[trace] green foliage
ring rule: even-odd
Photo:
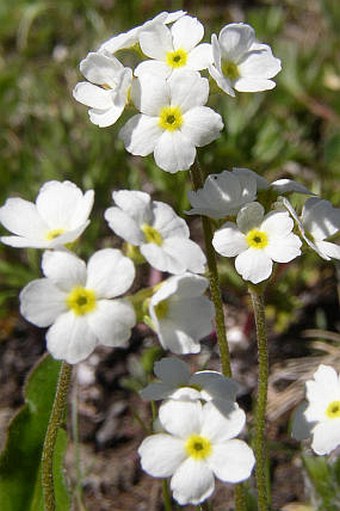
[[[53,403],[61,364],[49,356],[43,358],[32,371],[27,381],[24,394],[25,403],[10,423],[6,445],[0,457],[0,499],[2,511],[43,511],[42,492],[40,477],[40,463],[44,439]],[[57,511],[67,511],[70,506],[69,496],[63,478],[63,463],[67,440],[65,431],[60,430],[54,455],[54,470]]]
[[[313,490],[313,500],[315,501],[318,511],[333,511],[340,508],[340,495],[339,491],[340,485],[340,458],[336,458],[332,460],[328,457],[314,456],[310,456],[304,455],[303,460],[305,469],[312,484]]]

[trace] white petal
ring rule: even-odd
[[[245,442],[235,439],[237,440],[230,440],[222,444],[215,444],[212,455],[208,459],[207,461],[217,478],[225,482],[237,483],[250,477],[253,468],[255,463],[255,458],[252,450]]]
[[[148,30],[141,33],[139,39],[140,45],[142,50],[144,54],[151,58],[159,60],[165,60],[167,51],[173,51],[173,47],[171,33],[169,29],[162,24],[158,24],[151,27]]]
[[[277,85],[274,81],[260,78],[246,77],[248,78],[241,78],[236,81],[233,87],[239,92],[257,92],[271,90]]]
[[[253,203],[246,204],[240,211],[237,216],[236,222],[239,228],[242,232],[246,234],[252,229],[261,226],[264,216],[264,208],[260,203],[256,202],[251,202]]]
[[[86,265],[82,260],[73,254],[65,251],[47,251],[43,253],[42,264],[42,268],[44,275],[50,279],[59,289],[69,293],[74,286],[85,286],[86,280]]]
[[[171,395],[173,391],[173,387],[169,385],[165,384],[161,382],[155,382],[148,385],[139,392],[140,395],[143,400],[152,401],[159,400],[167,398]]]
[[[270,276],[272,272],[272,268],[273,264],[271,259],[266,254],[263,250],[250,248],[237,256],[235,262],[235,267],[237,271],[242,277],[245,280],[249,280],[253,283],[256,284],[265,280]]]
[[[112,90],[106,90],[101,87],[92,84],[87,82],[79,82],[75,87],[73,91],[73,97],[79,102],[94,109],[107,111],[109,109],[113,106],[112,99]]]
[[[48,279],[38,279],[29,283],[21,292],[19,296],[20,302],[20,312],[28,321],[40,327],[46,327],[52,324],[58,317],[61,314],[67,310],[65,301],[66,295],[61,291]]]
[[[170,92],[169,85],[165,78],[157,75],[146,73],[141,73],[137,80],[134,80],[131,91],[131,98],[137,109],[149,116],[158,117],[161,108],[170,104]]]
[[[207,101],[209,93],[209,84],[207,79],[202,77],[198,72],[191,70],[178,70],[173,72],[168,82],[169,84],[171,96],[171,104],[174,106],[179,106],[184,113],[194,107],[204,105]]]
[[[200,70],[207,69],[212,63],[213,59],[212,52],[212,46],[208,43],[204,43],[199,45],[191,51],[188,55],[187,66],[192,69],[200,71]]]
[[[43,219],[40,216],[36,208],[35,204],[20,198],[11,198],[6,201],[4,206],[0,208],[0,221],[4,226],[7,229],[17,235],[33,240],[40,241],[44,241],[43,236],[46,231],[47,226]]]
[[[171,476],[186,457],[183,441],[166,434],[156,434],[146,438],[139,447],[138,453],[141,457],[141,464],[144,471],[155,477],[161,477],[163,478]]]
[[[135,276],[135,269],[131,260],[123,255],[120,250],[107,248],[98,251],[92,255],[88,262],[88,275],[86,284],[86,288],[93,289],[99,298],[112,298],[120,295],[124,293],[130,288]]]
[[[237,383],[233,380],[224,376],[220,373],[216,371],[206,370],[202,370],[204,371],[199,371],[193,374],[190,379],[190,384],[195,385],[202,389],[202,395],[207,396],[203,399],[209,398],[214,399],[227,399],[230,401],[235,401],[238,387]]]
[[[166,239],[161,246],[154,244],[145,244],[141,246],[141,252],[151,266],[161,271],[165,271],[175,275],[182,274],[187,271],[191,271],[195,273],[203,273],[205,269],[206,258],[200,247],[192,241],[184,238],[172,237],[173,238]]]
[[[163,238],[174,237],[189,238],[190,233],[187,225],[184,219],[180,218],[173,209],[168,204],[157,201],[153,201],[152,206],[152,210],[154,218],[153,223],[153,227],[157,229],[161,234]]]
[[[193,108],[185,113],[183,126],[181,131],[192,141],[195,146],[201,147],[208,144],[220,136],[220,132],[223,128],[223,124],[221,116],[211,109],[207,107],[202,106]]]
[[[305,186],[300,183],[293,181],[295,180],[281,178],[283,179],[274,180],[270,185],[270,187],[277,192],[281,194],[284,193],[292,193],[292,192],[310,195],[313,195],[313,192],[309,191]]]
[[[163,79],[165,79],[171,74],[172,70],[165,62],[158,61],[152,60],[148,60],[140,62],[134,71],[134,75],[139,78],[144,74],[151,76],[153,75]],[[137,104],[140,102],[137,98]]]
[[[80,70],[84,77],[91,82],[98,85],[105,85],[114,86],[116,75],[120,73],[123,69],[123,66],[118,59],[111,55],[97,52],[90,52],[85,59],[80,62]]]
[[[64,360],[70,364],[74,364],[86,359],[93,351],[97,343],[95,335],[89,327],[86,316],[76,316],[71,310],[61,315],[51,327],[46,334],[47,348],[54,358]]]
[[[130,243],[134,245],[141,245],[144,241],[144,236],[141,231],[140,226],[129,214],[117,207],[112,207],[105,210],[104,216],[114,233]]]
[[[272,260],[276,262],[282,263],[286,263],[291,261],[302,254],[300,248],[302,243],[299,237],[292,233],[291,234],[281,239],[273,239],[265,249],[265,251]]]
[[[191,458],[189,458],[180,465],[171,480],[170,487],[173,492],[173,497],[179,504],[184,505],[190,503],[196,505],[205,500],[213,493],[215,486],[214,477],[212,471],[204,461],[196,461]]]
[[[321,455],[329,454],[340,445],[340,419],[339,418],[335,419],[332,419],[324,423],[318,424],[313,430],[313,435],[312,448],[316,454]]]
[[[201,432],[202,435],[210,439],[213,443],[218,442],[218,443],[223,442],[235,437],[240,433],[244,426],[246,418],[244,411],[240,409],[236,403],[225,399],[225,401],[218,400],[218,408],[213,401],[207,402],[203,407],[203,420]]]
[[[162,134],[162,132],[158,124],[158,118],[139,114],[132,117],[122,128],[119,133],[119,137],[124,143],[127,150],[134,155],[145,156],[153,152],[158,141]]]
[[[248,246],[243,233],[242,234],[235,224],[231,222],[227,222],[218,230],[214,234],[213,238],[212,243],[216,251],[220,254],[227,257],[233,257],[237,255],[246,250]]]
[[[235,93],[232,86],[232,82],[226,77],[224,76],[220,70],[218,70],[216,66],[212,65],[208,68],[211,76],[216,82],[219,88],[225,92],[227,94],[233,97],[235,97]]]
[[[340,228],[340,208],[334,208],[329,201],[319,199],[314,197],[308,199],[304,205],[302,213],[302,221],[304,226],[313,236],[318,241],[322,240],[337,233]]]
[[[174,386],[183,385],[188,382],[190,375],[189,367],[185,362],[180,359],[172,357],[167,357],[160,360],[161,361],[156,361],[154,365],[154,371],[155,375],[165,383]]]
[[[104,300],[97,300],[96,308],[94,312],[87,315],[88,323],[100,343],[106,346],[119,347],[126,347],[128,341],[131,335],[131,330],[136,322],[135,312],[132,306],[128,301],[120,300]]]
[[[97,126],[103,128],[113,125],[118,119],[121,115],[124,109],[124,106],[117,107],[113,106],[106,110],[90,109],[89,112],[90,121]]]
[[[333,258],[339,260],[340,260],[340,246],[334,243],[329,242],[325,241],[316,241],[315,243],[316,247],[318,250],[319,255],[325,259],[329,260],[329,258]]]
[[[191,400],[187,401],[167,400],[161,406],[159,410],[159,418],[162,425],[168,433],[185,440],[189,434],[200,432],[202,421],[202,406],[200,402]]]
[[[221,46],[223,50],[223,55],[227,57],[229,60],[237,62],[242,55],[249,49],[255,39],[255,35],[254,31],[252,27],[246,24],[240,23],[234,23],[227,25],[220,31],[218,39]]]
[[[259,229],[265,231],[269,235],[271,239],[278,238],[283,238],[288,236],[291,232],[293,230],[294,224],[293,220],[290,217],[287,212],[283,211],[273,211],[266,215]]]
[[[292,437],[299,441],[309,438],[311,435],[312,430],[315,425],[315,422],[309,422],[306,418],[305,412],[308,406],[308,402],[304,402],[295,410],[292,421],[292,432],[291,430]]]
[[[204,35],[204,29],[202,24],[196,18],[189,16],[182,17],[174,23],[171,29],[171,33],[173,38],[173,45],[175,50],[180,48],[189,51],[192,49],[200,42]]]
[[[238,68],[242,78],[252,78],[262,80],[269,79],[275,76],[281,69],[281,65],[280,60],[274,57],[270,49],[264,45],[265,50],[259,51],[258,50],[249,52],[243,61],[239,63]],[[236,88],[238,82],[236,80]]]
[[[179,130],[174,132],[164,131],[156,143],[154,151],[154,156],[156,164],[162,169],[171,173],[175,173],[181,170],[188,170],[194,162],[196,155],[196,150],[192,141],[185,136]]]

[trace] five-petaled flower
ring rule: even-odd
[[[202,405],[200,401],[176,400],[171,399],[162,404],[159,411],[160,424],[164,428],[165,432],[152,435],[144,440],[138,450],[143,470],[155,477],[166,478],[171,477],[170,484],[174,499],[181,505],[190,504],[199,504],[208,498],[213,493],[215,486],[215,477],[224,482],[237,483],[246,479],[250,476],[255,462],[254,455],[249,446],[243,441],[235,438],[241,431],[245,423],[245,414],[236,403],[227,401],[217,409],[211,401]]]
[[[340,445],[340,376],[333,367],[321,364],[313,376],[313,380],[306,381],[306,395],[307,401],[300,406],[296,412],[293,421],[292,436],[298,440],[306,439],[312,436],[312,442],[311,446],[315,453],[319,455],[323,455],[328,454]]]
[[[129,290],[135,276],[134,264],[117,249],[101,249],[93,254],[86,265],[83,261],[74,255],[65,251],[48,251],[43,254],[42,267],[45,278],[35,280],[29,283],[20,293],[20,309],[23,316],[32,323],[40,327],[50,327],[46,333],[47,348],[54,358],[61,359],[73,364],[83,360],[91,354],[97,344],[114,347],[125,347],[136,320],[134,309],[128,300],[116,298]]]

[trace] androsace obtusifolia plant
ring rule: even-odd
[[[56,431],[62,422],[72,366],[88,358],[99,344],[111,347],[126,347],[136,323],[143,323],[152,329],[164,351],[177,355],[196,354],[201,351],[201,340],[216,329],[222,372],[204,368],[192,374],[184,360],[166,356],[154,364],[156,379],[139,392],[146,401],[162,401],[154,418],[154,428],[138,448],[142,470],[151,476],[164,479],[164,506],[172,510],[171,496],[180,505],[212,506],[216,479],[235,486],[235,510],[247,511],[242,482],[250,478],[255,470],[258,511],[268,511],[271,505],[266,476],[269,453],[266,443],[266,410],[268,375],[268,355],[264,293],[277,265],[293,261],[311,247],[323,259],[340,259],[340,247],[333,241],[340,229],[340,210],[312,193],[300,183],[289,179],[270,181],[248,168],[202,170],[197,158],[197,149],[213,143],[224,128],[221,114],[209,106],[210,84],[228,101],[237,101],[237,94],[268,91],[276,86],[274,79],[281,69],[281,63],[268,45],[257,41],[254,29],[246,23],[231,23],[202,43],[205,28],[198,20],[182,11],[171,13],[164,12],[140,26],[112,37],[80,62],[80,70],[86,80],[74,85],[73,97],[88,107],[90,121],[100,128],[108,128],[135,109],[117,134],[130,154],[143,157],[152,154],[157,167],[170,174],[188,170],[194,187],[187,196],[192,208],[177,214],[171,206],[140,190],[112,190],[113,205],[107,205],[104,216],[111,234],[121,239],[121,249],[107,247],[93,253],[86,264],[74,251],[75,243],[88,226],[94,195],[92,190],[83,192],[70,181],[50,181],[43,185],[34,204],[19,198],[10,198],[0,210],[0,221],[11,234],[2,237],[0,241],[14,247],[44,249],[41,263],[42,277],[31,282],[19,293],[21,315],[35,325],[46,329],[47,351],[63,364],[42,454],[42,482],[45,510],[51,511],[57,508],[52,471]],[[258,350],[258,380],[254,426],[251,437],[247,437],[245,412],[237,404],[238,386],[232,376],[216,259],[217,255],[234,259],[236,271],[248,286],[254,309]],[[340,387],[336,369],[321,365],[307,385],[307,404],[294,415],[293,436],[298,439],[312,437],[312,449],[318,455],[328,455],[340,445]],[[148,265],[161,273],[159,283],[137,290],[134,284],[137,266]],[[182,214],[202,216],[206,254],[190,236],[190,231]],[[120,60],[121,49],[139,53],[143,58],[133,69]],[[296,210],[287,197],[296,192],[300,197],[301,211]]]

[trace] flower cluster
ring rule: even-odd
[[[269,46],[258,42],[251,26],[242,23],[226,25],[221,31],[218,37],[213,33],[211,43],[201,43],[204,35],[204,27],[198,20],[182,11],[171,13],[164,12],[140,26],[126,33],[115,36],[102,44],[97,52],[92,52],[80,63],[80,70],[87,81],[78,83],[74,89],[73,94],[76,100],[89,107],[90,120],[101,128],[113,125],[122,114],[126,105],[131,104],[140,112],[131,117],[120,131],[119,136],[123,141],[127,150],[134,155],[145,156],[153,153],[156,164],[165,171],[172,173],[190,168],[195,160],[197,147],[205,146],[216,139],[223,127],[221,116],[206,105],[209,95],[209,81],[199,73],[207,69],[220,88],[229,95],[235,96],[234,90],[251,92],[268,90],[276,85],[271,79],[281,70],[280,60],[274,57]],[[145,59],[133,69],[124,66],[117,58],[117,52],[122,49],[133,49],[137,45]]]
[[[177,359],[165,359],[155,363],[154,373],[162,381],[152,383],[140,393],[144,399],[166,399],[161,405],[159,411],[159,422],[161,431],[144,439],[138,450],[141,460],[142,468],[152,476],[163,478],[171,477],[170,484],[174,499],[181,505],[202,503],[213,493],[215,486],[215,477],[223,482],[237,483],[250,477],[255,461],[254,454],[249,446],[243,441],[235,438],[243,429],[245,422],[245,414],[235,401],[237,384],[215,371],[198,371],[191,376],[187,364]]]

